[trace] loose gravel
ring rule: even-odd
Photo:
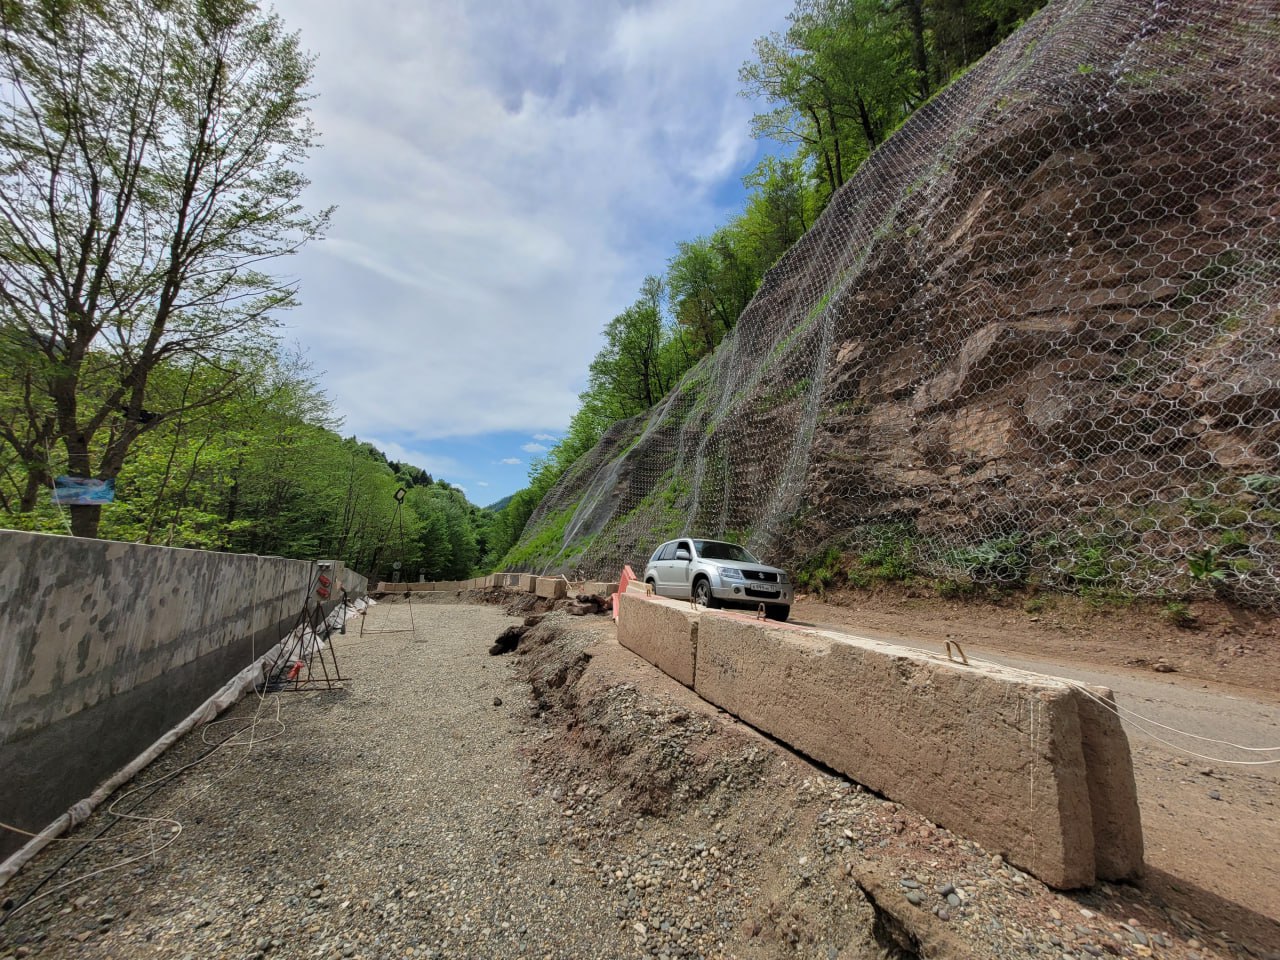
[[[411,634],[408,606],[388,602],[370,609],[363,638],[351,627],[336,645],[346,682],[343,690],[246,698],[229,721],[186,738],[140,777],[141,786],[202,756],[214,742],[256,719],[253,746],[226,746],[163,785],[137,811],[181,821],[181,835],[155,853],[172,828],[122,822],[49,879],[0,929],[0,960],[19,957],[445,958],[782,957],[858,960],[887,957],[1166,957],[1183,960],[1244,955],[1243,950],[1128,888],[1104,886],[1086,894],[1063,897],[974,845],[800,758],[718,711],[616,646],[608,619],[553,614],[523,637],[514,656],[490,657],[487,649],[504,629],[522,621],[492,606],[415,602]],[[14,903],[113,818],[100,811],[69,840],[46,851],[1,893]],[[134,855],[140,860],[92,877]]]

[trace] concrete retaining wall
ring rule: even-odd
[[[568,595],[568,582],[559,578],[536,578],[534,592],[538,597],[550,599],[559,599]]]
[[[695,667],[698,639],[699,615],[689,604],[662,598],[648,599],[630,592],[620,596],[621,605],[617,636],[620,643],[686,686],[695,687]]]
[[[797,629],[720,613],[699,612],[681,603],[629,593],[620,598],[619,641],[711,702],[809,756],[991,850],[1057,888],[1090,886],[1097,879],[1129,879],[1141,873],[1143,853],[1140,819],[1128,743],[1117,717],[1065,682],[1005,667],[958,664],[933,654],[841,634]]]
[[[37,832],[171,728],[240,670],[280,640],[295,623],[314,578],[315,564],[278,558],[246,556],[0,530],[0,725],[0,820]],[[356,596],[364,593],[364,578],[340,569],[334,578]],[[0,858],[21,846],[24,838],[0,833]]]

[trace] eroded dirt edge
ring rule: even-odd
[[[792,953],[848,959],[875,956],[938,958],[1044,955],[1194,958],[1272,956],[1278,945],[1248,939],[1246,930],[1221,930],[1221,917],[1195,916],[1164,903],[1150,888],[1103,883],[1088,892],[1058,894],[961,837],[812,763],[712,706],[617,645],[611,621],[550,613],[522,636],[512,661],[531,689],[525,720],[535,791],[547,791],[560,804],[569,839],[604,888],[626,883],[639,900],[653,899],[653,913],[671,912],[660,900],[680,895],[695,905],[715,899],[726,956],[769,957]],[[656,867],[657,887],[637,883],[634,871],[607,868],[672,839],[705,844],[711,870],[699,878]]]

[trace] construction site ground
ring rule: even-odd
[[[533,612],[533,597],[507,609],[491,603],[381,603],[335,643],[346,680],[342,690],[248,697],[222,725],[191,734],[115,798],[116,810],[151,819],[115,821],[107,809],[39,857],[0,893],[16,910],[0,928],[0,957],[814,957],[826,960],[893,958],[1280,957],[1280,829],[1275,766],[1236,769],[1185,755],[1130,728],[1150,866],[1146,881],[1056,893],[977,845],[794,754],[713,707],[617,645],[609,619],[550,612],[509,657],[487,654],[498,633]],[[1250,745],[1280,745],[1275,687],[1268,687],[1263,628],[1220,636],[1202,613],[1202,633],[1142,639],[1160,618],[1048,607],[948,606],[899,593],[846,597],[857,605],[798,603],[795,620],[940,648],[949,633],[968,653],[1113,685],[1124,705],[1169,725]],[[1229,643],[1243,651],[1219,658],[1208,649]],[[1220,744],[1199,743],[1198,752],[1222,757]],[[1177,673],[1155,673],[1161,655]]]

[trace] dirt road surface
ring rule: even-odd
[[[168,958],[721,957],[905,958],[1158,957],[1174,960],[1280,955],[1275,921],[1235,883],[1214,879],[1249,867],[1224,866],[1217,816],[1249,810],[1248,783],[1231,773],[1224,780],[1138,748],[1143,804],[1182,805],[1171,820],[1209,839],[1210,859],[1158,883],[1057,894],[973,844],[814,765],[717,710],[618,646],[609,620],[551,615],[508,657],[488,657],[487,647],[504,627],[521,621],[492,606],[429,604],[408,608],[386,603],[372,609],[364,638],[351,631],[336,644],[347,681],[341,691],[249,697],[221,724],[189,736],[116,797],[116,808],[148,819],[116,822],[105,810],[41,856],[3,891],[7,920],[0,928],[0,957]],[[1275,850],[1275,810],[1258,794],[1259,830],[1256,851]],[[1215,913],[1214,888],[1238,913]]]

